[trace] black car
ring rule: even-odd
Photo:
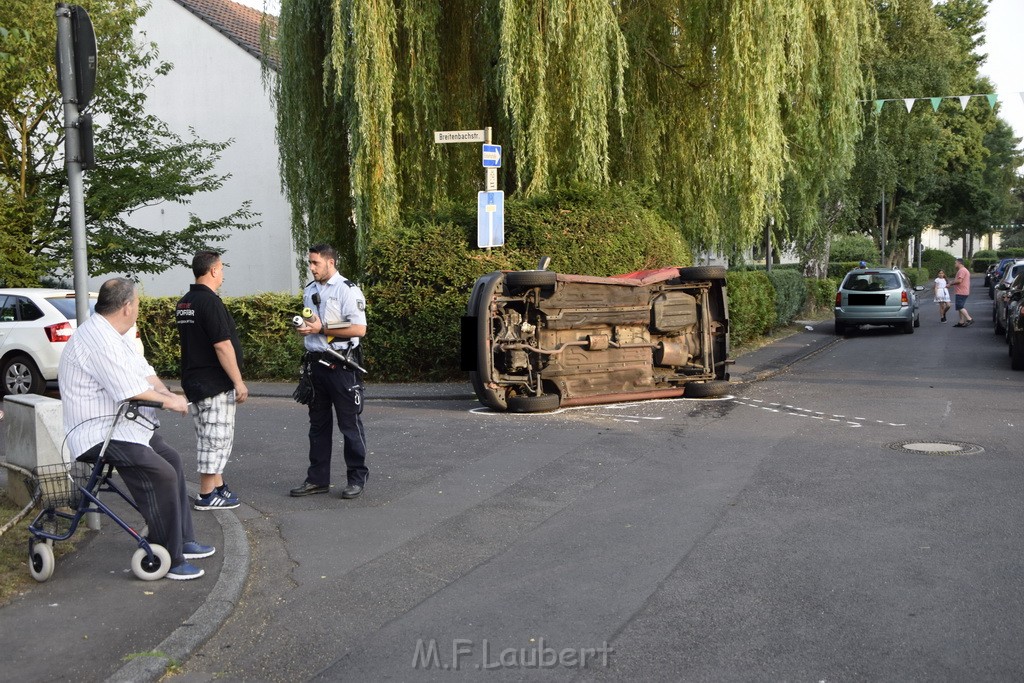
[[[1022,305],[1024,297],[1024,272],[1015,278],[1007,294],[1008,302],[1005,335],[1011,360],[1011,368],[1015,370],[1024,370],[1024,317],[1022,317]]]
[[[1019,259],[1012,257],[1004,257],[997,263],[995,268],[987,279],[987,285],[989,292],[989,298],[994,299],[994,287],[999,282],[1003,275],[1005,267],[1009,264],[1019,260]]]

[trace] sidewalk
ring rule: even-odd
[[[235,510],[194,514],[199,540],[218,546],[214,557],[194,562],[208,572],[201,580],[184,582],[164,581],[144,582],[135,578],[127,567],[133,550],[125,534],[106,518],[101,533],[87,533],[76,551],[57,559],[54,577],[44,584],[34,584],[0,609],[0,649],[6,661],[0,681],[69,680],[158,681],[172,664],[184,661],[220,628],[242,597],[249,570],[250,551],[242,522],[260,515],[246,505]],[[789,366],[838,342],[830,321],[798,321],[803,328],[795,334],[737,357],[730,371],[731,381],[742,384],[762,380],[785,371]],[[475,397],[468,383],[368,384],[365,397],[371,401],[471,400]],[[294,383],[251,382],[247,384],[253,397],[290,398]],[[138,515],[118,508],[130,524],[142,525]],[[0,467],[0,485],[7,473]]]

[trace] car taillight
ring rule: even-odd
[[[64,342],[68,341],[73,331],[73,329],[69,322],[65,321],[44,327],[44,331],[47,337],[50,342]]]
[[[837,307],[841,307],[842,301],[842,293],[839,291],[837,291],[835,299],[835,306]]]
[[[901,292],[901,306],[908,306],[909,304],[909,300],[907,292],[903,291],[905,292]]]

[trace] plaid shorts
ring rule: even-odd
[[[233,389],[209,398],[203,399],[193,404],[192,413],[197,439],[197,471],[203,474],[222,474],[227,463],[233,446],[236,410],[235,392]]]

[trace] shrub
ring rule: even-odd
[[[792,321],[803,308],[807,293],[805,279],[800,272],[792,270],[773,270],[766,273],[775,293],[775,324],[779,326],[786,325]]]
[[[924,249],[922,253],[921,263],[923,269],[927,271],[927,277],[924,279],[930,279],[935,277],[939,270],[944,270],[947,275],[951,278],[954,271],[955,263],[955,257],[947,252],[935,249]]]
[[[913,286],[922,285],[927,287],[930,280],[932,279],[927,268],[908,268],[903,271],[910,281]]]
[[[835,295],[838,290],[840,281],[836,278],[826,278],[822,279],[808,278],[805,281],[807,292],[807,298],[804,313],[810,316],[833,312],[835,304]]]
[[[832,261],[828,265],[828,276],[831,278],[836,278],[841,280],[849,271],[859,267],[859,261],[841,262]],[[869,267],[871,267],[871,263],[869,261]]]
[[[880,253],[872,238],[862,234],[855,235],[844,235],[833,238],[830,247],[830,260],[837,262],[852,262],[856,263],[862,260],[872,263],[880,261]]]
[[[775,290],[765,272],[749,271],[751,272],[729,272],[728,277],[728,288],[730,324],[730,343],[735,346],[741,346],[757,337],[768,333],[775,327],[776,317]]]

